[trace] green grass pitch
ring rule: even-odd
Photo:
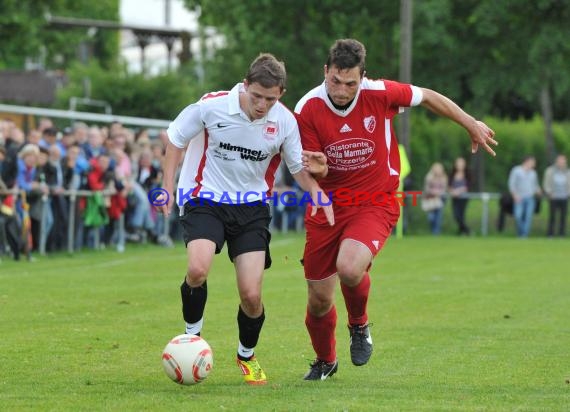
[[[325,382],[306,382],[301,379],[314,355],[304,325],[306,289],[298,259],[303,247],[303,235],[275,236],[272,242],[273,267],[265,273],[264,296],[267,318],[256,353],[270,380],[266,387],[249,387],[244,384],[234,360],[237,343],[237,296],[234,273],[225,250],[216,259],[208,281],[209,293],[203,336],[214,349],[214,368],[206,382],[185,388],[170,381],[162,370],[161,353],[168,340],[183,331],[179,295],[186,260],[183,245],[170,249],[135,245],[122,255],[112,251],[86,252],[73,256],[43,257],[32,263],[3,260],[0,265],[0,411],[37,410],[68,411],[94,410],[111,411],[478,411],[570,411],[570,241],[564,240],[497,238],[414,237],[390,240],[373,265],[369,312],[375,349],[370,363],[358,368],[350,363],[344,303],[337,294],[339,372]]]

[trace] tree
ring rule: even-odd
[[[412,67],[412,48],[413,26],[413,0],[400,0],[400,56],[399,79],[401,82],[412,83],[411,71]],[[406,153],[410,153],[410,147],[409,143],[410,133],[410,116],[408,111],[401,114],[399,125],[399,138],[405,149]]]
[[[33,1],[7,0],[2,0],[2,4],[0,16],[0,48],[0,68],[20,68],[24,66],[25,61],[28,56],[38,56],[42,47],[42,41],[40,33],[45,23],[45,19],[44,15],[52,8],[63,1],[57,0],[48,0],[35,5]]]
[[[380,0],[373,2],[362,0],[347,1],[341,0],[257,0],[254,7],[252,2],[238,2],[231,0],[184,0],[190,9],[201,8],[200,24],[213,26],[225,36],[226,46],[215,54],[212,60],[206,62],[206,87],[211,88],[228,88],[243,78],[250,62],[261,52],[271,52],[286,63],[288,74],[288,91],[282,100],[291,107],[301,96],[323,80],[323,67],[330,46],[336,38],[350,37],[359,38],[368,48],[367,66],[370,77],[396,77],[398,72],[398,42],[396,29],[400,7],[394,7],[391,0]]]
[[[55,30],[50,28],[46,17],[48,14],[69,17],[79,17],[119,21],[119,0],[44,0],[40,1],[28,0],[2,0],[0,19],[0,68],[20,69],[24,67],[26,60],[31,60],[48,69],[59,69],[64,68],[72,62],[78,60],[77,51],[81,42],[86,41],[92,45],[94,54],[102,63],[107,68],[116,63],[119,49],[118,32],[101,31],[97,32],[91,38],[85,29]]]
[[[147,77],[142,74],[129,74],[125,67],[120,66],[111,71],[102,68],[97,62],[94,61],[87,65],[77,63],[68,68],[69,84],[58,92],[58,107],[67,107],[70,97],[82,95],[82,79],[89,78],[92,85],[91,98],[104,101],[110,104],[114,114],[159,119],[171,119],[191,101],[197,98],[200,94],[196,89],[196,83],[192,84],[189,79],[174,73],[167,73],[152,77]]]
[[[570,89],[570,24],[570,0],[539,0],[531,2],[483,0],[425,0],[416,3],[417,17],[423,24],[415,26],[414,49],[414,79],[420,84],[432,84],[438,89],[447,91],[449,95],[479,115],[492,114],[502,117],[516,118],[521,117],[530,118],[535,113],[541,113],[545,123],[547,155],[548,159],[553,155],[552,118],[562,119],[570,117],[567,108],[570,104],[568,93]]]
[[[565,104],[566,117],[568,115],[567,106],[570,102],[567,95],[570,90],[570,44],[568,40],[570,36],[570,0],[537,0],[533,2],[500,2],[485,0],[480,3],[473,13],[474,20],[487,23],[478,26],[480,36],[487,39],[493,54],[497,56],[494,67],[487,67],[482,74],[492,75],[493,71],[501,71],[509,73],[510,92],[515,93],[532,102],[539,107],[545,124],[546,160],[552,162],[554,155],[554,142],[552,124],[554,114],[553,105]],[[496,41],[502,38],[506,41]],[[512,40],[516,34],[516,41]],[[492,36],[495,41],[490,41]]]

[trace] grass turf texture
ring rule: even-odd
[[[345,311],[341,296],[337,295],[339,373],[326,382],[306,382],[301,379],[314,355],[304,326],[305,286],[298,260],[304,243],[302,235],[275,236],[272,249],[274,265],[265,275],[264,296],[267,318],[256,353],[270,380],[266,387],[246,387],[235,364],[237,296],[233,269],[224,252],[216,258],[208,283],[209,297],[203,334],[214,350],[214,368],[206,382],[186,388],[170,381],[163,372],[159,355],[169,339],[183,331],[178,288],[185,269],[185,252],[181,244],[172,250],[147,246],[132,247],[122,256],[112,251],[86,252],[73,256],[42,257],[35,263],[4,261],[0,264],[0,410],[226,410],[230,411],[369,410],[491,410],[567,410],[570,406],[570,321],[569,241],[565,240],[485,238],[417,237],[389,241],[373,267],[369,308],[375,351],[368,365],[356,368],[350,364]]]

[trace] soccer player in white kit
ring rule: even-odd
[[[327,205],[329,200],[312,177],[303,167],[299,130],[293,114],[278,101],[285,91],[286,74],[284,65],[270,54],[262,54],[253,61],[243,82],[235,85],[232,90],[206,94],[197,102],[186,107],[169,126],[164,173],[164,189],[171,195],[168,204],[159,208],[164,213],[169,213],[173,200],[174,175],[185,147],[186,151],[178,184],[178,204],[183,203],[180,219],[187,248],[188,266],[185,280],[181,286],[183,316],[186,323],[186,333],[199,335],[203,325],[203,315],[207,297],[207,277],[215,254],[219,253],[227,241],[229,258],[234,263],[240,300],[237,317],[239,336],[237,361],[246,383],[256,385],[265,384],[267,379],[254,354],[265,317],[261,296],[263,270],[271,265],[269,250],[270,234],[268,228],[271,219],[268,201],[274,181],[274,176],[282,155],[290,172],[303,189],[309,192],[316,205],[311,211],[316,214],[319,203]],[[323,206],[323,212],[329,224],[335,224],[331,206]]]

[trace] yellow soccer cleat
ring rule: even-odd
[[[264,385],[268,382],[266,376],[254,355],[252,358],[246,361],[237,359],[237,363],[243,373],[245,382],[251,385]]]

